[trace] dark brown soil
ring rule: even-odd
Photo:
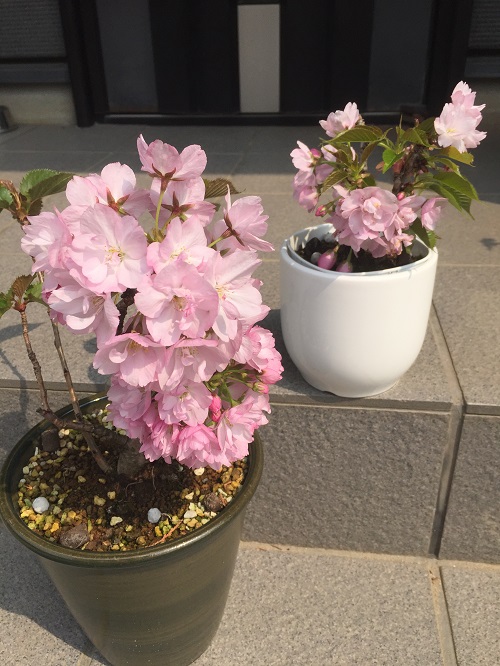
[[[312,238],[303,247],[298,249],[297,252],[300,256],[311,263],[311,257],[313,253],[318,252],[321,254],[328,250],[338,248],[336,265],[343,264],[348,258],[351,264],[354,272],[368,272],[382,270],[407,265],[418,260],[418,257],[414,257],[407,252],[403,251],[400,255],[375,258],[364,250],[360,250],[356,255],[351,251],[349,247],[340,245],[334,241],[329,242],[322,239]]]
[[[25,469],[19,485],[18,500],[20,515],[29,528],[40,536],[68,547],[97,551],[124,551],[153,546],[178,537],[197,529],[217,515],[239,489],[244,479],[247,466],[245,459],[217,472],[209,468],[201,468],[194,471],[173,461],[170,465],[161,459],[153,463],[148,463],[133,477],[104,475],[95,462],[81,435],[67,429],[59,432],[59,447],[54,451],[43,451],[41,441]],[[108,442],[104,453],[106,460],[115,470],[121,449],[118,443]],[[31,505],[37,497],[46,497],[50,507],[42,513],[37,513]],[[157,524],[148,521],[148,510],[157,508],[162,514]]]

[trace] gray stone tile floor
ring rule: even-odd
[[[263,298],[272,308],[265,324],[274,332],[286,366],[284,379],[272,392],[273,416],[263,435],[268,458],[261,486],[248,512],[245,533],[228,604],[219,633],[210,649],[196,662],[200,666],[356,665],[383,664],[390,666],[495,666],[499,665],[500,584],[500,298],[500,167],[498,163],[500,107],[499,87],[483,87],[490,103],[483,122],[490,136],[476,152],[476,167],[471,176],[484,203],[473,206],[473,220],[460,217],[452,209],[440,226],[439,269],[430,324],[423,351],[407,375],[386,394],[363,400],[342,399],[307,386],[288,358],[282,342],[279,321],[279,263],[277,254],[264,256],[258,277],[264,281]],[[139,171],[134,142],[141,132],[148,141],[159,138],[180,147],[199,142],[208,153],[208,175],[230,175],[243,194],[260,194],[269,219],[268,238],[278,250],[283,239],[295,230],[314,223],[291,199],[292,167],[288,156],[298,138],[312,147],[322,132],[316,127],[159,127],[132,125],[97,125],[87,128],[30,125],[0,136],[0,177],[19,182],[25,170],[39,166],[85,173],[112,161],[124,161]],[[0,528],[0,663],[9,666],[94,666],[106,664],[77,627],[39,565]],[[0,320],[0,462],[21,434],[36,421],[37,395],[29,366],[18,345],[19,323],[11,312]],[[54,408],[67,403],[45,313],[34,309],[31,321],[34,343],[44,365]],[[14,274],[29,269],[29,261],[19,250],[19,230],[5,212],[0,217],[0,290],[7,288]],[[92,338],[67,338],[77,386],[85,395],[105,387],[105,380],[91,368]],[[428,556],[437,498],[450,494],[439,560]],[[452,484],[443,487],[443,471],[451,459]],[[292,494],[287,481],[291,470],[296,488]],[[62,207],[64,197],[57,194],[51,204]]]

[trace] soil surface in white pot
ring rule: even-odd
[[[370,272],[404,266],[413,263],[422,257],[414,256],[404,250],[401,254],[392,256],[387,255],[379,258],[375,258],[369,253],[362,249],[358,253],[354,254],[349,247],[332,240],[328,240],[312,237],[304,245],[297,249],[297,254],[310,263],[313,264],[311,260],[312,255],[316,253],[322,254],[327,251],[334,250],[336,255],[336,262],[332,269],[334,272],[337,266],[341,265],[348,260],[352,267],[352,272]]]
[[[104,474],[89,451],[82,435],[70,429],[46,431],[35,445],[35,452],[25,467],[18,488],[18,504],[20,517],[33,532],[48,540],[69,548],[98,552],[135,550],[152,546],[180,537],[199,528],[211,520],[230,502],[243,483],[247,467],[246,458],[218,471],[207,468],[192,470],[174,461],[168,465],[162,458],[152,463],[141,464],[136,460],[127,461],[123,456],[123,444],[111,437],[102,448],[106,460],[113,470],[123,470],[129,473]],[[105,411],[99,410],[89,416],[102,422]],[[148,511],[157,508],[155,519],[155,523],[148,521]],[[37,507],[48,503],[48,508],[40,513],[36,511]]]

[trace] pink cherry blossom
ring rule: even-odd
[[[210,202],[204,200],[205,192],[204,180],[200,177],[195,179],[169,182],[162,198],[159,218],[160,226],[164,224],[170,219],[179,218],[184,221],[195,217],[204,227],[211,222],[215,211],[215,205]],[[151,212],[155,214],[161,191],[161,179],[155,178],[152,183],[150,194],[151,198]]]
[[[268,330],[258,326],[254,326],[244,335],[244,341],[249,340],[250,344],[247,347],[247,353],[243,355],[243,359],[240,362],[248,363],[249,366],[256,369],[260,374],[260,380],[266,384],[273,384],[280,380],[283,372],[283,368],[281,363],[282,357],[275,348],[275,344],[273,336]],[[246,346],[243,341],[242,348]]]
[[[297,141],[299,148],[294,149],[290,154],[293,164],[297,169],[311,173],[318,159],[317,149],[309,149],[306,144],[299,141]]]
[[[146,325],[153,339],[164,345],[173,345],[183,335],[189,338],[198,338],[203,336],[213,324],[217,315],[219,299],[217,292],[213,287],[197,270],[194,266],[180,260],[168,265],[152,278],[151,285],[140,286],[135,301],[137,307],[146,317]]]
[[[217,436],[221,450],[229,461],[234,461],[240,459],[248,454],[248,445],[253,439],[254,432],[258,427],[269,422],[262,412],[270,412],[268,395],[251,391],[248,391],[240,404],[225,411],[217,426]]]
[[[214,431],[204,424],[198,424],[194,426],[186,426],[180,429],[176,442],[176,458],[180,463],[192,468],[196,468],[209,466],[217,470],[220,469],[222,463],[217,462],[220,452],[219,443]]]
[[[94,367],[102,374],[111,374],[118,373],[121,379],[132,386],[146,386],[156,380],[164,357],[165,351],[163,346],[155,342],[147,336],[133,332],[112,337],[97,351],[94,360]]]
[[[66,191],[66,197],[71,204],[81,206],[93,206],[97,203],[108,205],[118,212],[125,212],[133,216],[139,216],[148,208],[149,200],[149,193],[144,190],[136,190],[136,178],[132,169],[128,166],[117,162],[105,165],[100,175],[92,174],[86,177],[74,176],[67,186]]]
[[[434,230],[437,222],[441,216],[442,212],[442,204],[439,202],[444,202],[445,198],[434,197],[426,201],[422,207],[421,214],[421,220],[423,227],[429,230]]]
[[[182,338],[166,350],[165,358],[159,372],[158,381],[162,390],[169,390],[184,381],[202,382],[210,380],[214,373],[225,369],[231,359],[230,355],[224,352],[216,339],[205,338],[193,339]]]
[[[166,230],[164,239],[161,243],[155,242],[150,244],[147,251],[148,264],[157,273],[179,258],[186,263],[199,267],[207,262],[215,253],[214,249],[207,247],[207,241],[202,223],[196,218],[190,218],[183,223],[179,218],[175,218],[169,224]]]
[[[376,238],[392,225],[394,217],[398,211],[399,203],[395,195],[376,186],[350,191],[345,198],[341,199],[337,207],[336,214],[331,220],[338,233],[338,238],[341,243],[350,246],[356,252],[361,249],[363,241]]]
[[[329,114],[326,120],[320,121],[320,125],[326,132],[328,136],[333,137],[347,129],[354,127],[361,119],[356,103],[348,103],[344,109],[345,110],[338,110]]]
[[[208,410],[212,402],[212,395],[203,383],[184,381],[171,390],[157,393],[155,398],[158,403],[158,412],[160,417],[168,424],[179,423],[183,422],[188,425],[194,426],[204,422],[208,415]]]
[[[82,286],[72,278],[68,272],[61,270],[46,273],[44,283],[44,295],[51,310],[56,315],[55,319],[66,326],[76,334],[95,333],[98,345],[102,345],[110,338],[115,335],[119,320],[119,313],[113,300],[110,295],[99,295]]]
[[[445,104],[441,114],[433,123],[438,136],[438,144],[443,147],[453,146],[461,153],[466,152],[470,148],[475,148],[486,137],[486,133],[476,129],[482,118],[481,111],[485,105],[474,106],[475,94],[464,82],[459,82],[452,93],[452,102]]]
[[[142,419],[147,427],[141,438],[141,446],[140,451],[145,455],[146,459],[152,462],[162,457],[168,464],[176,457],[177,449],[177,441],[180,430],[178,424],[168,424],[159,416],[158,411],[157,402],[154,401],[144,415]]]
[[[476,94],[465,82],[461,81],[455,87],[451,96],[452,104],[457,106],[462,105],[477,117],[481,115],[480,113],[485,106],[485,104],[477,106],[474,105]]]
[[[144,232],[135,218],[128,216],[122,217],[112,209],[101,204],[96,204],[94,208],[88,208],[82,216],[81,223],[81,233],[74,238],[69,254],[77,269],[82,285],[100,293],[121,292],[128,288],[137,288],[148,272],[146,259],[147,243]]]
[[[31,272],[42,271],[65,267],[68,249],[72,241],[72,235],[63,217],[58,213],[43,212],[39,215],[28,217],[29,224],[23,226],[24,236],[21,240],[21,247],[23,251],[32,256],[35,260]]]
[[[152,393],[150,387],[146,387],[132,386],[117,375],[111,376],[111,384],[107,394],[110,401],[108,409],[111,420],[116,427],[129,431],[134,428],[133,438],[143,434],[147,426],[141,419],[150,407],[152,400]]]
[[[234,340],[244,325],[249,326],[265,317],[269,309],[262,305],[262,298],[259,290],[251,278],[252,271],[262,263],[254,253],[234,253],[223,256],[217,253],[207,268],[206,277],[214,288],[218,296],[218,313],[212,324],[213,329],[219,338],[224,341]]]
[[[215,238],[224,237],[217,244],[217,250],[222,251],[227,250],[231,252],[238,250],[255,250],[267,252],[275,250],[269,242],[262,239],[267,230],[267,222],[268,216],[264,215],[260,197],[252,196],[243,197],[232,203],[229,192],[226,197],[226,208],[224,212],[224,219],[219,221],[214,224],[213,234]]]
[[[175,180],[187,180],[199,177],[204,170],[207,162],[206,155],[199,145],[191,145],[187,147],[179,154],[176,148],[159,140],[154,141],[148,145],[141,134],[137,141],[137,145],[140,159],[142,164],[142,170],[153,176],[160,177],[164,177]]]

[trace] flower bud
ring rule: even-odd
[[[320,217],[324,217],[326,214],[327,213],[325,205],[320,205],[316,210],[315,212],[315,216]]]
[[[350,273],[352,272],[352,267],[348,261],[344,261],[346,262],[341,263],[336,269],[337,272]]]
[[[406,195],[405,194],[404,192],[399,192],[397,195],[397,199],[400,201],[404,199]]]
[[[321,157],[321,153],[318,149],[314,148],[310,149],[310,152],[313,157],[317,159],[317,158]]]
[[[265,383],[258,381],[253,385],[253,390],[259,393],[264,394],[268,394],[269,392],[269,387]]]
[[[334,250],[328,250],[319,257],[318,262],[318,267],[328,270],[332,269],[335,264],[336,259],[336,255]]]

